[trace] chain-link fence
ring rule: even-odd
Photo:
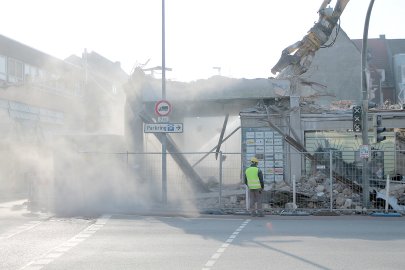
[[[177,153],[167,153],[164,164],[162,153],[124,153],[77,153],[64,162],[55,161],[55,172],[54,195],[57,210],[69,206],[73,209],[80,208],[119,211],[147,210],[162,206],[170,209],[205,211],[217,210],[234,212],[247,210],[246,187],[243,180],[246,164],[242,159],[241,153],[203,152]],[[358,151],[338,151],[330,148],[328,151],[312,153],[283,153],[286,161],[283,168],[277,168],[277,163],[267,163],[259,159],[259,167],[264,173],[265,187],[263,199],[264,209],[269,212],[279,212],[287,209],[312,211],[327,210],[354,213],[362,213],[366,211],[382,209],[386,211],[405,211],[405,182],[402,175],[405,161],[403,152],[371,151],[367,164],[363,162]],[[366,199],[363,190],[366,184],[370,191]],[[366,164],[368,182],[364,181],[364,164]],[[161,172],[165,166],[166,178]],[[387,197],[390,204],[384,204]]]

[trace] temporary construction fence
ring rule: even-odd
[[[71,158],[67,167],[64,163],[63,172],[55,181],[55,192],[64,194],[54,198],[64,198],[63,206],[66,206],[66,199],[71,198],[78,207],[109,206],[109,210],[128,211],[139,209],[150,209],[158,207],[204,211],[218,210],[232,212],[247,210],[247,195],[243,179],[246,166],[246,157],[241,153],[207,152],[167,153],[165,159],[162,153],[87,153],[79,153],[74,165]],[[341,151],[330,149],[329,151],[312,153],[283,153],[284,162],[282,168],[277,168],[277,163],[259,156],[259,168],[263,171],[265,182],[263,205],[265,210],[271,212],[279,212],[287,209],[312,211],[327,210],[353,213],[379,210],[400,212],[405,210],[403,205],[405,201],[405,182],[402,176],[405,160],[402,152],[371,151],[370,156],[366,165],[368,182],[364,180],[363,163],[357,151]],[[365,200],[363,188],[366,184],[370,192]],[[384,202],[388,197],[389,205]],[[81,196],[72,196],[70,192]]]

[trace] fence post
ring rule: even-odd
[[[387,175],[386,184],[386,188],[385,186],[386,191],[385,208],[385,213],[388,213],[389,199],[389,194],[390,184],[389,175]]]
[[[223,154],[221,150],[219,153],[219,209],[222,209],[222,186],[223,166],[222,168],[223,162]]]
[[[333,208],[333,167],[332,169],[333,163],[333,153],[331,149],[330,151],[330,155],[329,162],[330,162],[329,166],[330,182],[330,209],[332,212]]]

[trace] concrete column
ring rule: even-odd
[[[291,110],[289,119],[291,128],[294,130],[292,132],[290,129],[289,135],[302,144],[304,144],[304,137],[303,130],[301,124],[301,119],[300,108],[299,104],[300,98],[299,96],[290,96],[290,109],[297,108],[299,109],[295,110]],[[290,178],[291,180],[294,174],[298,183],[301,177],[302,168],[303,164],[302,155],[293,147],[289,145],[289,149],[290,155],[288,159],[290,171]],[[299,138],[294,137],[295,133]]]

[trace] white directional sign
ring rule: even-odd
[[[183,131],[183,123],[148,123],[144,124],[144,133],[182,133]]]

